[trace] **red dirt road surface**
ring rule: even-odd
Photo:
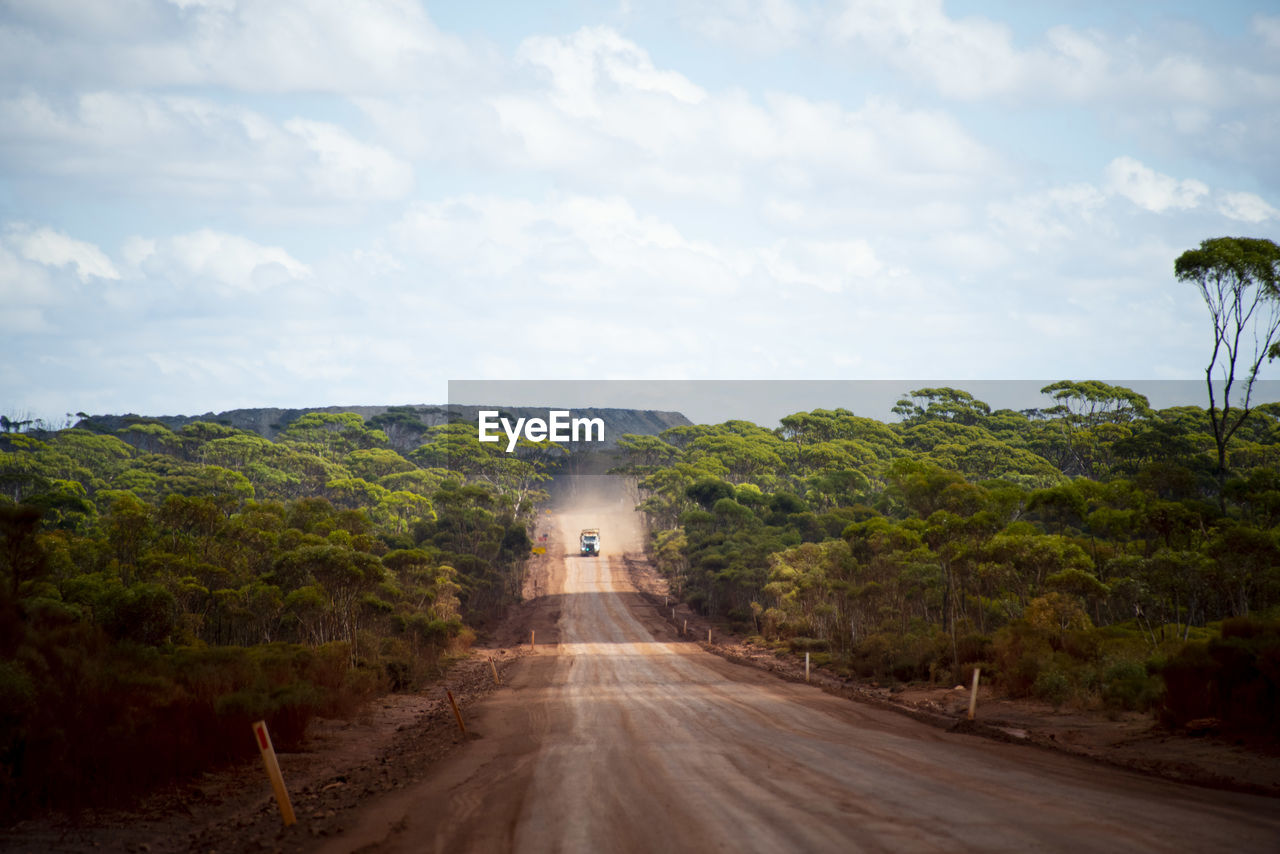
[[[638,557],[640,529],[629,498],[603,478],[585,478],[549,517],[548,556],[536,568],[538,649],[512,669],[510,683],[467,711],[471,739],[426,771],[421,781],[366,801],[338,836],[316,841],[319,852],[343,852],[960,851],[1280,851],[1280,802],[1265,797],[1203,789],[1117,770],[1047,751],[938,730],[883,709],[857,704],[726,661],[677,636],[631,585],[622,554]],[[602,529],[602,556],[577,557],[577,533],[586,526]]]

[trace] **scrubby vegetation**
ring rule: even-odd
[[[411,687],[437,672],[442,657],[465,648],[473,635],[467,623],[490,616],[518,595],[531,542],[527,530],[545,478],[537,447],[512,456],[478,445],[472,428],[455,425],[420,430],[422,442],[405,455],[393,449],[386,434],[355,415],[311,413],[288,425],[275,442],[216,423],[195,423],[177,433],[141,419],[112,435],[95,432],[92,424],[57,432],[9,433],[0,437],[0,714],[0,809],[11,814],[45,804],[82,803],[255,752],[248,723],[265,717],[278,747],[295,745],[313,714],[345,714],[374,693]]]
[[[816,651],[840,671],[878,680],[959,680],[976,664],[1013,695],[1118,710],[1160,709],[1170,722],[1210,715],[1251,727],[1276,696],[1275,623],[1280,596],[1280,406],[1261,406],[1233,437],[1228,474],[1222,474],[1207,412],[1188,406],[1156,411],[1130,389],[1093,382],[1060,382],[1043,389],[1053,403],[1038,411],[996,411],[960,389],[917,389],[897,405],[898,422],[882,423],[840,409],[788,415],[774,431],[744,421],[671,429],[656,437],[627,437],[625,471],[639,478],[656,563],[684,600],[702,612],[791,649]]]

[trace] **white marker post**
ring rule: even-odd
[[[688,622],[685,618],[681,635],[686,636],[688,632]]]
[[[979,684],[980,668],[975,667],[973,674],[970,702],[968,712],[968,720],[973,720],[975,716],[976,708],[978,686]]]
[[[496,687],[501,684],[494,660],[490,657],[488,661],[491,667],[494,683]]]
[[[271,740],[266,727],[265,721],[258,721],[252,725],[262,758],[272,786],[282,817],[285,826],[290,826],[296,823],[296,819]]]
[[[707,643],[710,645],[712,642],[712,630],[710,627],[708,630],[708,638]]]

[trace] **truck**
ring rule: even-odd
[[[582,556],[598,556],[600,552],[600,531],[596,528],[590,528],[581,530],[580,537],[580,548]]]

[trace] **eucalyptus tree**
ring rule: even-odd
[[[1195,284],[1206,304],[1213,322],[1213,348],[1205,372],[1209,398],[1209,415],[1217,451],[1219,482],[1224,481],[1227,469],[1227,446],[1251,412],[1253,392],[1262,361],[1280,355],[1280,252],[1280,246],[1268,239],[1223,237],[1203,241],[1198,249],[1188,250],[1177,258],[1174,267],[1178,280]],[[1231,397],[1238,381],[1244,383],[1236,406]],[[1216,375],[1221,384],[1221,407],[1214,386]]]

